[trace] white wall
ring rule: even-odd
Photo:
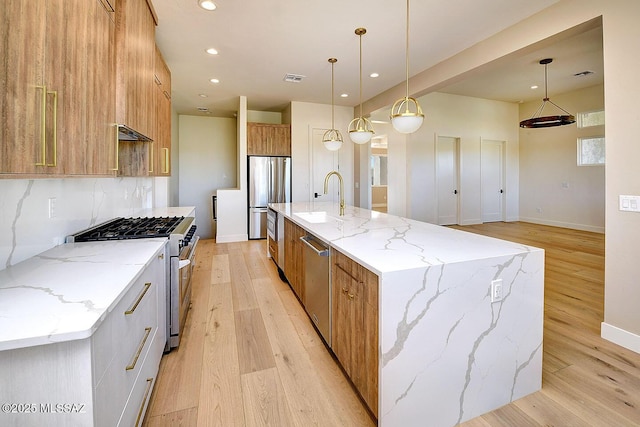
[[[577,137],[604,135],[604,126],[579,129],[576,125],[551,128],[531,129],[520,129],[520,219],[524,221],[604,233],[605,219],[605,166],[577,166]],[[573,114],[604,108],[604,89],[602,85],[564,94],[551,96],[551,100]],[[537,101],[520,105],[520,120],[528,118],[537,110],[541,101]],[[545,113],[554,114],[554,106],[545,107]]]
[[[310,181],[311,161],[311,129],[331,129],[331,105],[299,102],[291,102],[290,112],[285,112],[283,119],[290,119],[291,123],[292,155],[292,198],[293,202],[304,201],[311,201]],[[354,145],[349,139],[347,129],[350,122],[353,118],[353,108],[335,106],[335,127],[342,132],[344,142],[340,150],[335,152],[340,164],[340,171],[344,178],[345,200],[346,204],[353,204],[353,196],[354,180],[353,171]]]
[[[68,178],[66,179],[0,179],[0,270],[13,265],[64,242],[66,236],[114,218],[135,216],[140,210],[153,207],[154,178]],[[55,217],[49,218],[49,198],[55,198]]]
[[[247,100],[245,96],[239,96],[236,129],[235,155],[234,160],[236,167],[236,183],[234,188],[220,189],[217,192],[218,199],[217,212],[216,241],[220,243],[238,241],[243,241],[248,239],[247,160]]]
[[[640,154],[640,145],[635,141],[640,133],[640,114],[636,106],[640,91],[637,79],[637,71],[640,67],[640,56],[629,54],[630,41],[640,40],[640,27],[637,22],[640,11],[640,2],[628,0],[561,0],[552,6],[489,38],[419,74],[411,79],[410,86],[418,93],[433,91],[490,62],[526,51],[539,42],[557,38],[560,33],[573,31],[583,24],[601,17],[603,28],[605,114],[606,118],[605,225],[606,234],[605,283],[605,320],[602,331],[604,337],[640,353],[640,311],[637,303],[640,299],[640,288],[637,284],[636,266],[638,255],[637,243],[640,239],[640,214],[618,211],[618,199],[621,194],[640,195],[640,170],[637,165]],[[366,113],[390,104],[404,94],[405,84],[398,85],[364,103]]]
[[[459,220],[460,224],[481,223],[481,200],[480,157],[481,139],[506,141],[505,197],[506,201],[506,220],[511,221],[518,219],[518,108],[517,104],[433,92],[418,99],[425,115],[424,123],[418,131],[407,136],[406,149],[406,160],[408,168],[407,196],[410,204],[407,213],[410,218],[437,224],[437,201],[435,163],[435,142],[438,136],[454,137],[460,139]],[[402,208],[400,201],[394,201],[394,209],[398,210]],[[395,155],[390,141],[390,163]],[[389,193],[390,200],[394,191],[391,187]],[[400,146],[398,156],[404,147]]]
[[[202,238],[215,238],[215,225],[212,219],[212,208],[211,197],[220,188],[236,187],[237,166],[236,149],[236,119],[226,118],[179,115],[179,168],[180,172],[179,191],[179,206],[196,206],[196,216],[197,234]]]

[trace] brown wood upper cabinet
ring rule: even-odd
[[[156,88],[154,83],[155,43],[155,26],[157,22],[150,0],[117,0],[116,21],[116,121],[151,139],[155,136],[156,116]],[[116,167],[118,176],[148,176],[153,168],[150,157],[151,149],[149,142],[131,141],[120,140],[117,148],[118,160]]]
[[[0,56],[1,60],[0,97],[0,172],[3,176],[20,175],[106,175],[115,161],[115,78],[114,47],[115,21],[113,8],[107,0],[4,0],[0,9],[0,22],[12,24],[0,26]]]
[[[247,155],[254,155],[281,156],[291,156],[291,138],[290,125],[286,124],[277,124],[257,123],[249,122],[247,125]]]
[[[332,248],[332,350],[362,397],[377,418],[378,409],[378,276],[340,252]]]
[[[150,175],[159,176],[167,176],[171,174],[171,73],[163,58],[161,53],[157,46],[156,47],[154,80],[155,84],[156,123],[153,137],[154,141],[149,145],[149,154],[150,162],[149,171]]]
[[[296,224],[285,217],[284,226],[284,273],[293,290],[304,306],[305,302],[305,284],[304,247],[300,239],[306,234],[304,230]]]

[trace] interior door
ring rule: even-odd
[[[436,146],[436,166],[437,198],[438,202],[437,211],[437,220],[439,225],[449,225],[458,223],[458,199],[459,195],[458,186],[458,146],[459,142],[458,138],[438,136]]]
[[[504,149],[505,144],[504,141],[483,140],[481,147],[481,188],[482,222],[495,222],[504,220]]]
[[[325,176],[330,172],[334,170],[339,171],[339,151],[330,151],[325,148],[322,139],[326,129],[319,129],[315,128],[311,130],[312,143],[311,158],[310,200],[333,202],[339,202],[339,185],[337,177],[332,177],[329,182],[328,194],[324,195],[323,190]]]

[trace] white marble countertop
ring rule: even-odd
[[[71,243],[58,246],[8,268],[0,272],[0,350],[5,350],[86,338],[94,332],[154,257],[167,243],[167,239],[143,239],[103,242]]]
[[[339,215],[339,204],[330,202],[296,202],[294,203],[273,203],[269,206],[330,245],[348,255],[377,274],[451,263],[482,259],[528,252],[531,248],[524,245],[396,216],[346,205],[344,217]]]

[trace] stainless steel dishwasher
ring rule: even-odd
[[[308,234],[300,238],[305,244],[304,260],[305,270],[305,309],[316,326],[326,343],[331,347],[331,322],[330,299],[329,256],[329,248],[322,242],[313,236]]]

